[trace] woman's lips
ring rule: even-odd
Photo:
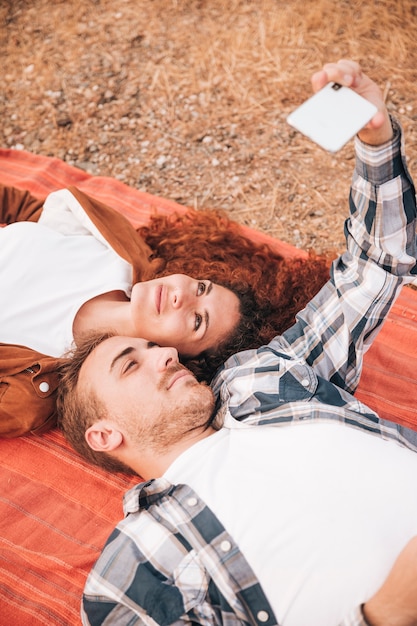
[[[159,314],[161,313],[162,299],[162,293],[163,287],[162,285],[157,287],[155,295],[155,304],[158,315]]]

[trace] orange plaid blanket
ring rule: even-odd
[[[1,624],[70,626],[80,624],[79,609],[81,595],[86,577],[113,527],[122,516],[122,494],[136,481],[120,476],[107,474],[86,464],[72,451],[57,430],[42,436],[29,436],[11,440],[0,440],[0,556]],[[417,424],[415,408],[417,399],[417,292],[404,288],[384,327],[367,356],[358,396],[383,416],[413,427]],[[112,178],[92,176],[57,159],[38,156],[22,151],[0,150],[0,182],[29,190],[39,197],[44,197],[51,191],[73,185],[124,213],[136,226],[145,222],[152,211],[169,212],[186,210],[174,202],[135,190]],[[303,251],[244,227],[246,234],[258,241],[266,241],[285,255],[304,256]]]

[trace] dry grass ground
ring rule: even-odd
[[[2,88],[0,92],[0,143],[6,147],[20,147],[40,154],[57,156],[92,173],[117,177],[130,185],[196,207],[208,206],[226,209],[233,218],[299,246],[324,251],[343,247],[342,228],[353,162],[352,142],[336,155],[329,155],[295,132],[285,123],[286,114],[311,93],[309,76],[326,61],[347,57],[357,59],[383,88],[389,108],[401,120],[406,131],[410,170],[417,173],[417,55],[414,36],[417,31],[417,2],[413,0],[117,0],[0,0]]]

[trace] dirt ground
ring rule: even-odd
[[[417,1],[409,0],[139,0],[0,0],[0,52],[3,85],[0,91],[0,145],[58,157],[93,174],[113,176],[136,188],[175,200],[187,206],[224,208],[232,218],[303,248],[314,248],[319,253],[343,247],[343,224],[353,163],[352,141],[337,154],[330,155],[291,129],[285,121],[288,113],[311,94],[310,77],[326,61],[353,57],[382,86],[389,108],[404,125],[411,174],[417,174],[417,53],[414,39],[417,31]]]

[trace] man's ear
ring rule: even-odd
[[[85,434],[85,438],[89,446],[94,450],[100,452],[110,452],[115,450],[123,443],[123,435],[112,423],[105,420],[100,420],[88,428]]]

